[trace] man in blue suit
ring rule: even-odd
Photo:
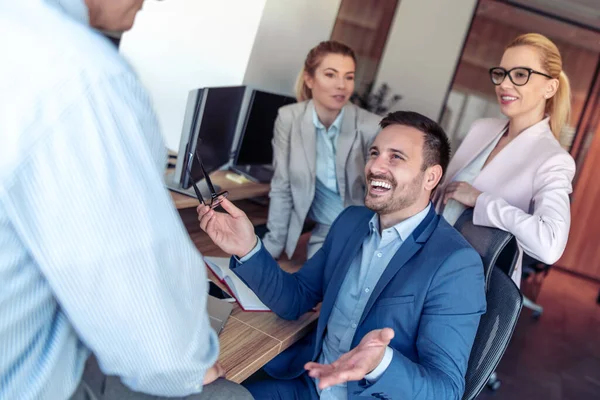
[[[221,204],[228,213],[219,213],[204,206],[198,207],[200,226],[216,244],[233,256],[230,266],[264,302],[283,319],[296,319],[322,301],[319,320],[315,331],[270,362],[264,369],[274,378],[246,385],[256,399],[451,399],[460,399],[464,390],[464,379],[469,356],[481,315],[485,312],[484,275],[480,257],[454,228],[436,214],[430,202],[431,194],[440,181],[449,160],[449,145],[446,135],[439,125],[422,115],[411,112],[394,112],[381,121],[382,129],[370,148],[365,169],[366,184],[365,207],[348,207],[334,222],[323,246],[296,274],[285,273],[262,246],[245,214],[227,201]]]

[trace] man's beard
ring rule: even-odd
[[[387,215],[412,206],[418,200],[425,172],[421,171],[410,183],[405,185],[400,191],[400,195],[394,198],[393,194],[386,202],[371,202],[368,192],[365,198],[365,206],[371,210],[379,214]],[[370,176],[367,179],[367,184],[370,185],[370,181],[379,179],[389,181],[389,179],[381,177]],[[397,188],[394,180],[391,191],[396,191]]]

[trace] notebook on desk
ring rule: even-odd
[[[230,292],[244,311],[271,311],[268,307],[262,303],[256,295],[234,272],[229,269],[230,258],[218,257],[203,257],[206,264],[222,283],[226,285]]]

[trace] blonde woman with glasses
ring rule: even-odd
[[[508,119],[482,119],[473,123],[466,137],[451,161],[444,181],[434,196],[437,211],[453,225],[465,209],[474,207],[473,224],[498,228],[512,233],[516,238],[520,248],[519,260],[512,277],[515,282],[520,285],[523,252],[547,264],[552,264],[560,258],[566,246],[570,225],[570,206],[569,195],[572,191],[572,182],[575,172],[575,161],[559,144],[558,138],[569,117],[570,111],[570,88],[568,79],[562,68],[562,58],[556,45],[543,35],[530,33],[517,37],[507,47],[499,65],[489,70],[501,111]]]

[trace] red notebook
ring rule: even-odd
[[[271,311],[267,306],[263,304],[253,291],[236,275],[229,268],[230,258],[218,257],[204,257],[204,260],[207,265],[222,283],[226,285],[230,292],[244,311]]]

